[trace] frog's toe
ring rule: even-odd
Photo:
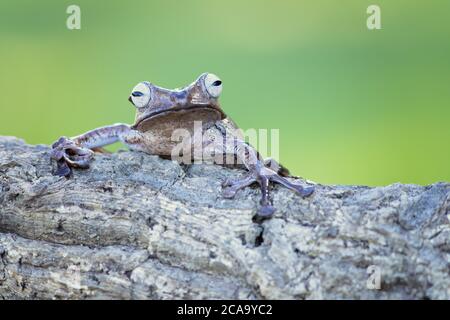
[[[52,159],[57,161],[63,159],[64,157],[64,151],[62,150],[53,149],[51,152],[51,157]]]
[[[288,188],[295,192],[303,198],[304,198],[308,197],[312,195],[315,189],[313,186],[310,186],[304,187],[298,184],[293,184],[292,182],[290,185],[282,184],[283,185]]]
[[[235,196],[238,190],[239,189],[234,188],[230,186],[226,187],[224,187],[222,191],[222,195],[224,198],[231,199]]]
[[[259,208],[257,213],[258,215],[259,216],[263,218],[268,218],[272,216],[275,211],[275,208],[271,205],[264,205]]]
[[[315,189],[313,186],[309,186],[307,187],[301,189],[303,190],[299,191],[299,193],[300,195],[305,198],[308,197],[314,193]]]
[[[229,187],[236,183],[236,181],[232,179],[227,178],[227,179],[222,182],[222,187],[224,188]]]
[[[274,175],[270,177],[271,182],[272,181],[278,183],[291,190],[295,192],[301,196],[305,198],[311,196],[315,189],[314,186],[310,186],[304,187],[298,184],[295,184],[291,182],[287,179],[278,175]]]
[[[270,219],[273,215],[275,211],[275,209],[272,205],[268,204],[261,206],[258,210],[256,215],[253,217],[253,221],[257,223],[260,223],[267,219]]]
[[[64,159],[57,161],[57,171],[56,169],[55,175],[67,177],[70,176],[70,175],[72,171],[68,164],[67,163]]]
[[[257,181],[256,180],[255,177],[251,175],[247,175],[246,177],[239,179],[235,180],[229,179],[225,180],[222,184],[223,189],[222,192],[223,197],[228,198],[228,199],[232,198],[236,195],[237,191],[246,187]]]

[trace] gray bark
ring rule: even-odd
[[[195,298],[222,299],[369,299],[373,298],[424,299],[450,299],[450,227],[448,217],[450,213],[450,183],[438,183],[428,186],[395,184],[383,187],[317,185],[316,193],[310,198],[303,199],[279,186],[273,188],[274,205],[278,210],[273,218],[260,224],[251,222],[260,197],[258,188],[248,188],[239,192],[234,200],[221,198],[221,182],[226,178],[235,178],[244,174],[243,170],[210,165],[181,166],[171,161],[137,152],[120,152],[109,155],[99,154],[89,170],[76,170],[71,180],[52,175],[54,167],[49,158],[49,146],[31,146],[15,138],[0,137],[0,298],[51,299],[97,299],[101,298],[138,299]],[[370,275],[372,268],[380,273],[381,287],[376,290],[377,273]]]

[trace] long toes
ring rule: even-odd
[[[57,170],[55,173],[55,175],[67,177],[71,174],[71,169],[64,159],[62,159],[57,162]]]
[[[91,150],[86,148],[80,147],[73,145],[75,146],[70,146],[65,149],[66,153],[71,155],[72,156],[89,157],[93,156],[94,152]]]
[[[234,184],[234,181],[230,179],[226,179],[226,180],[222,182],[222,187],[228,187]]]
[[[53,143],[51,147],[54,149],[59,147],[68,139],[65,137],[60,137],[57,141]]]
[[[301,188],[301,191],[299,191],[299,194],[303,197],[305,198],[310,196],[315,190],[316,189],[312,186],[308,186],[310,187]]]
[[[234,198],[235,194],[236,196],[237,190],[235,188],[229,187],[225,187],[222,191],[222,196],[225,198],[229,199]]]
[[[314,191],[315,188],[312,186],[304,187],[298,184],[295,184],[291,182],[285,178],[278,175],[275,175],[270,177],[271,181],[273,181],[282,185],[285,187],[294,191],[298,194],[303,197],[307,197],[311,195]]]
[[[261,222],[267,219],[271,218],[275,211],[275,209],[273,206],[269,205],[263,205],[258,209],[257,213],[254,218],[255,222]]]
[[[58,161],[58,160],[63,159],[65,155],[64,151],[56,149],[53,149],[51,152],[51,158]]]
[[[67,164],[74,168],[86,169],[89,168],[89,163],[90,161],[86,159],[76,160],[72,160],[66,159]]]
[[[261,217],[267,218],[271,216],[272,216],[275,211],[275,209],[273,206],[269,205],[262,205],[258,210],[257,214]]]
[[[226,198],[233,198],[237,192],[237,191],[246,187],[250,185],[256,181],[254,177],[252,176],[246,176],[246,177],[235,180],[231,179],[227,179],[222,183],[223,191],[223,196]]]
[[[52,145],[51,158],[57,162],[57,168],[56,175],[63,176],[68,176],[72,173],[71,168],[80,168],[84,169],[89,167],[89,162],[94,158],[94,153],[92,150],[78,146],[74,141],[65,137],[61,137]]]

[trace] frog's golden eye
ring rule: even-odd
[[[215,98],[219,97],[222,91],[222,81],[215,75],[210,73],[205,76],[204,80],[204,84],[207,91],[209,95]]]
[[[129,99],[133,104],[135,107],[140,108],[147,106],[149,102],[151,97],[150,94],[150,90],[149,86],[145,83],[141,82],[133,88]]]

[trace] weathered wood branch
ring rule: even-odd
[[[76,299],[109,298],[129,299],[134,298],[289,298],[301,299],[340,298],[423,298],[450,299],[450,223],[450,183],[438,183],[427,187],[397,184],[375,188],[359,186],[318,186],[312,198],[302,199],[291,192],[279,187],[274,188],[275,217],[259,225],[252,222],[259,198],[259,189],[249,188],[239,192],[234,200],[221,198],[221,182],[228,177],[238,177],[244,171],[209,165],[181,166],[168,160],[135,152],[120,152],[109,155],[98,155],[89,170],[76,170],[71,180],[53,176],[54,166],[49,159],[49,146],[31,146],[15,138],[1,137],[0,142],[0,298],[72,298]],[[381,273],[381,289],[372,290],[377,281],[369,281],[368,267],[374,265]]]

